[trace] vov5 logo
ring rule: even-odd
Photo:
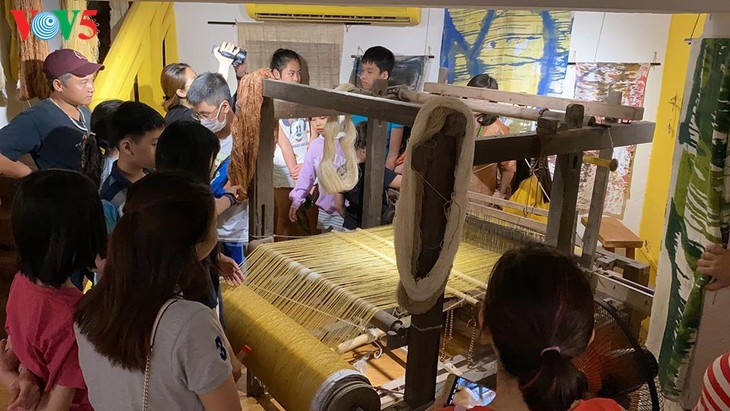
[[[56,36],[60,31],[64,40],[68,40],[75,24],[81,12],[80,19],[78,23],[80,26],[88,28],[91,34],[86,33],[83,31],[79,32],[78,37],[83,40],[88,40],[94,37],[98,31],[97,24],[90,18],[97,15],[98,10],[56,10],[48,11],[30,10],[30,19],[27,19],[27,10],[11,10],[22,39],[26,40],[31,31],[36,38],[43,40],[48,40]],[[73,16],[68,16],[70,12]]]

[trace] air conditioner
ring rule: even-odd
[[[352,24],[364,24],[398,26],[414,26],[419,24],[421,19],[421,8],[405,7],[373,7],[337,6],[278,4],[247,4],[246,8],[250,17],[258,21],[269,22],[331,23]]]

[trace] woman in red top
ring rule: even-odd
[[[539,244],[505,253],[496,265],[490,278],[480,318],[483,337],[491,340],[499,358],[496,399],[490,407],[478,406],[465,391],[457,393],[456,407],[445,409],[512,411],[606,411],[623,410],[615,401],[602,399],[583,400],[588,387],[586,377],[572,364],[572,359],[585,351],[593,335],[594,319],[594,305],[592,292],[587,278],[574,261],[551,248]]]
[[[78,352],[73,326],[73,315],[82,294],[70,281],[72,275],[95,267],[98,256],[105,257],[107,233],[101,202],[95,184],[88,178],[76,172],[57,170],[45,170],[31,174],[23,179],[18,186],[13,205],[12,223],[19,259],[19,271],[13,279],[7,302],[6,330],[12,346],[12,352],[2,352],[2,382],[12,389],[13,361],[7,359],[14,354],[21,365],[39,379],[42,392],[37,409],[62,410],[92,410],[87,395],[87,388],[79,365]]]

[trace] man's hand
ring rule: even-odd
[[[245,280],[245,276],[242,271],[238,264],[231,258],[220,253],[220,266],[221,274],[226,282],[232,285],[237,286],[242,284]]]
[[[730,286],[730,254],[727,249],[718,244],[708,246],[698,262],[698,272],[704,275],[712,276],[716,279],[705,287],[708,291],[715,291]]]
[[[225,51],[230,53],[235,56],[240,50],[234,43],[229,42],[225,42],[219,47],[214,50],[214,54],[216,59],[219,63],[219,68],[218,73],[222,74],[226,78],[231,65],[234,59],[226,57],[221,54],[221,51]]]
[[[40,387],[36,378],[30,371],[21,366],[18,377],[10,392],[12,401],[8,406],[8,410],[13,411],[17,411],[34,410],[37,406],[41,397]]]

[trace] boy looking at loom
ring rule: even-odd
[[[362,71],[360,77],[362,88],[366,90],[372,90],[376,80],[380,79],[385,80],[389,80],[395,64],[394,54],[388,49],[381,46],[375,46],[366,50],[361,60]],[[398,124],[391,123],[387,123],[386,154],[386,160],[385,167],[391,171],[395,169],[403,136],[403,126]],[[363,122],[367,122],[369,118],[359,115],[353,115],[352,119],[355,126]]]
[[[361,123],[356,126],[357,130],[357,138],[355,142],[355,146],[357,151],[359,178],[356,186],[351,190],[336,197],[336,206],[340,211],[340,215],[344,216],[344,228],[350,230],[362,227],[362,222],[364,198],[364,181],[367,139],[367,123]],[[387,209],[387,197],[384,192],[389,188],[399,189],[401,184],[402,175],[396,173],[386,167],[384,177],[382,189],[383,199],[381,214]]]
[[[118,159],[114,163],[110,174],[103,183],[100,190],[101,199],[111,203],[121,211],[126,199],[127,188],[150,172],[155,167],[155,154],[157,142],[166,124],[163,117],[154,109],[143,103],[129,101],[121,104],[112,115],[111,122],[112,135],[110,137],[109,145],[118,150]]]

